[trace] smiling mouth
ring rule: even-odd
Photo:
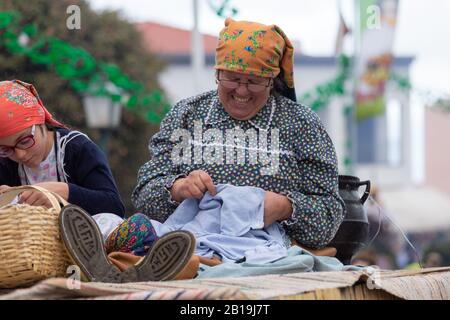
[[[235,96],[233,96],[233,99],[239,103],[246,103],[250,101],[251,99],[251,97],[246,98],[242,98]]]

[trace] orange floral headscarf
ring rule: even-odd
[[[218,45],[216,49],[216,60],[215,69],[232,71],[246,74],[273,78],[279,75],[282,69],[282,79],[289,88],[294,88],[293,71],[293,47],[290,41],[284,33],[278,26],[274,25],[267,26],[259,23],[242,21],[235,21],[228,17],[225,21],[225,27],[220,33]]]
[[[42,103],[34,86],[30,84],[17,80],[10,81],[0,81],[0,138],[14,134],[33,125],[38,125],[46,123],[59,127],[63,127],[65,126],[53,119],[52,115],[47,110]]]

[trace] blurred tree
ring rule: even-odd
[[[82,47],[89,52],[99,61],[117,64],[125,73],[135,80],[142,82],[147,90],[158,89],[157,76],[164,66],[164,63],[145,50],[139,34],[131,23],[122,18],[119,13],[114,11],[94,12],[84,0],[61,0],[57,1],[39,0],[2,0],[0,4],[0,11],[7,10],[15,10],[21,13],[23,23],[35,23],[38,32],[43,32],[48,36],[55,36],[73,45]],[[24,56],[14,56],[7,52],[4,48],[0,48],[0,79],[19,79],[34,84],[47,108],[53,113],[55,117],[72,127],[85,132],[95,141],[99,139],[99,132],[86,127],[85,115],[83,109],[81,96],[69,88],[68,83],[44,66],[37,66]],[[149,159],[148,146],[148,141],[158,128],[132,113],[126,109],[122,109],[122,124],[112,135],[109,141],[109,162],[124,202],[129,213],[134,211],[130,198],[131,193],[136,183],[138,168]],[[66,22],[70,15],[66,11],[70,5],[78,5],[81,10],[81,29],[68,30]]]

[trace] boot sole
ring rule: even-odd
[[[180,273],[190,260],[194,252],[195,248],[196,240],[192,233],[180,230],[171,232],[159,238],[142,261],[138,265],[130,269],[135,269],[136,280],[139,282],[146,281],[162,281],[174,279],[178,273]]]
[[[107,256],[103,247],[102,237],[101,232],[94,220],[80,207],[73,205],[68,205],[63,208],[59,216],[60,233],[66,250],[73,263],[77,265],[81,270],[82,274],[82,278],[92,281],[102,282],[117,283],[121,282],[121,273],[119,269],[113,265],[109,263]]]

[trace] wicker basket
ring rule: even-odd
[[[63,246],[59,231],[58,216],[61,209],[61,203],[64,207],[68,203],[58,195],[40,187],[32,186],[23,186],[11,188],[0,193],[0,288],[12,288],[28,286],[38,281],[51,277],[66,276],[67,267],[71,264],[68,256]],[[37,190],[45,194],[53,206],[49,209],[25,204],[10,205],[11,201],[19,194],[28,190]]]

